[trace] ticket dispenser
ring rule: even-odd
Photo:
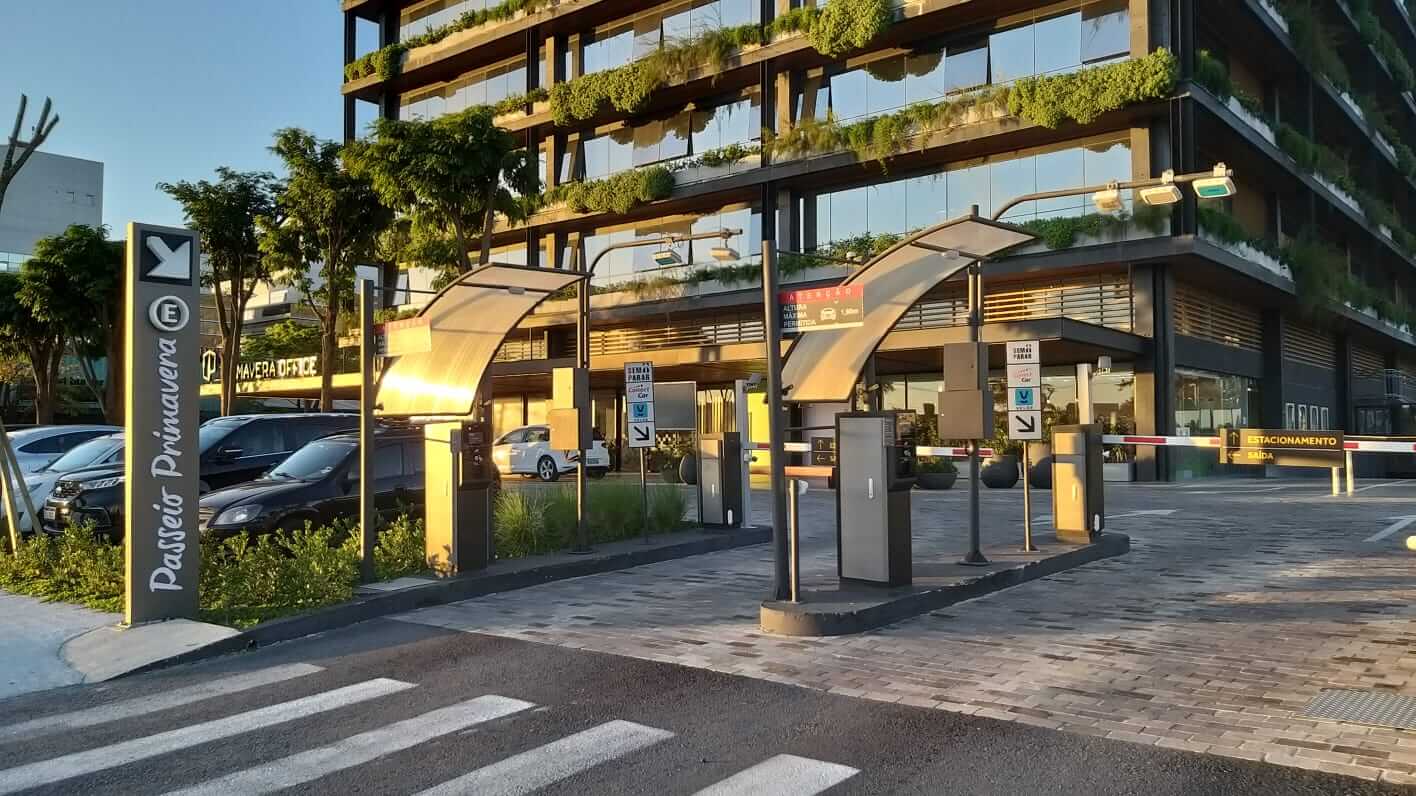
[[[740,433],[735,432],[700,435],[698,455],[700,500],[700,522],[707,526],[740,527],[744,521],[742,478],[743,459]]]
[[[1096,424],[1057,426],[1053,428],[1052,452],[1053,460],[1052,487],[1054,528],[1059,541],[1086,545],[1096,539],[1104,527],[1104,488],[1101,426]]]
[[[915,414],[905,412],[851,412],[836,415],[838,555],[838,574],[841,579],[893,586],[908,584],[912,581],[911,510],[910,492],[915,482]]]
[[[491,450],[492,440],[490,423],[477,421],[452,422],[425,425],[425,496],[426,556],[433,569],[444,576],[485,569],[493,557],[492,516],[492,490],[495,480]]]

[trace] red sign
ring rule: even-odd
[[[863,285],[843,285],[830,287],[785,291],[779,292],[779,302],[781,309],[781,329],[783,334],[793,334],[814,331],[860,326],[864,323]]]

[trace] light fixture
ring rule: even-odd
[[[677,252],[671,249],[662,249],[655,252],[653,256],[653,260],[659,267],[669,267],[683,265],[683,260]]]
[[[1096,365],[1096,373],[1110,373],[1112,369],[1112,358],[1108,355],[1099,355]]]
[[[1154,206],[1171,205],[1179,202],[1182,197],[1182,192],[1174,183],[1174,170],[1167,169],[1161,176],[1162,185],[1139,189],[1139,197],[1144,204]]]
[[[734,249],[725,245],[723,246],[717,246],[712,248],[710,253],[713,259],[722,262],[728,262],[740,259],[739,253]]]
[[[1196,196],[1201,199],[1220,199],[1232,196],[1238,192],[1232,179],[1232,173],[1223,162],[1216,164],[1212,176],[1194,180],[1193,185]]]
[[[1092,200],[1098,212],[1115,212],[1121,210],[1124,206],[1120,191],[1116,182],[1112,181],[1106,189],[1095,192],[1092,196]]]

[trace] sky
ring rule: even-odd
[[[21,92],[30,95],[30,127],[47,95],[62,120],[41,151],[104,162],[103,217],[115,239],[131,221],[181,226],[181,207],[154,186],[159,182],[212,178],[218,166],[280,173],[279,163],[268,151],[274,130],[300,126],[323,138],[342,138],[342,21],[338,0],[44,0],[37,2],[0,1],[0,137],[8,137]]]

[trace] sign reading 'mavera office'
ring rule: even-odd
[[[126,457],[125,469],[126,621],[130,624],[173,618],[195,618],[198,610],[197,588],[200,550],[197,525],[199,484],[197,432],[200,371],[198,236],[189,230],[133,223],[128,226],[126,258]]]

